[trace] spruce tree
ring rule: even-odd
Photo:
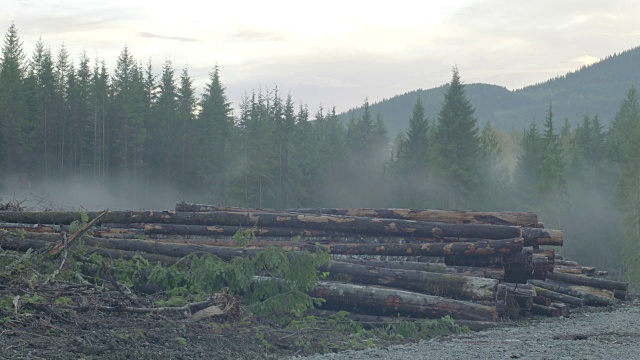
[[[620,177],[617,187],[617,195],[618,205],[625,218],[625,237],[626,243],[623,255],[626,277],[634,289],[640,288],[640,158],[640,103],[636,89],[631,88],[622,102],[619,110],[612,124],[609,137],[612,150],[612,157],[620,166]]]
[[[178,89],[176,121],[178,126],[178,133],[177,134],[179,162],[180,166],[176,169],[179,173],[176,184],[179,184],[180,193],[185,194],[187,188],[194,188],[196,176],[194,145],[192,139],[196,137],[194,122],[197,103],[195,95],[195,89],[187,67],[182,70],[179,82],[179,89]]]
[[[542,164],[544,145],[540,132],[533,121],[529,128],[523,132],[520,144],[520,152],[517,158],[517,163],[514,178],[515,188],[519,198],[520,209],[531,211],[537,209],[539,203],[537,195],[537,189],[542,177]]]
[[[13,175],[23,171],[28,152],[26,140],[29,135],[30,125],[27,121],[29,113],[26,101],[24,84],[25,76],[25,55],[22,49],[22,43],[18,35],[17,27],[12,23],[7,31],[2,48],[2,56],[0,60],[0,110],[0,156],[0,172],[4,174]]]
[[[466,97],[464,85],[461,81],[458,69],[454,67],[451,82],[445,94],[443,105],[437,117],[438,121],[436,127],[433,141],[434,145],[434,163],[443,181],[447,187],[446,191],[447,195],[446,206],[453,209],[473,206],[480,182],[479,178],[480,172],[478,168],[480,156],[480,142],[478,133],[477,120],[474,115],[475,111]]]
[[[219,67],[216,65],[210,75],[210,80],[206,85],[200,101],[200,111],[195,128],[198,135],[196,141],[196,150],[198,162],[197,167],[198,175],[203,185],[203,193],[207,194],[208,198],[218,203],[226,201],[226,189],[229,184],[228,173],[228,168],[230,164],[231,147],[232,143],[233,123],[231,104],[228,100],[226,94],[226,89],[221,81]]]
[[[565,163],[559,135],[555,134],[554,128],[552,108],[550,104],[545,121],[542,139],[543,146],[542,151],[543,156],[541,164],[541,177],[540,181],[537,185],[537,192],[541,202],[543,213],[548,220],[556,221],[561,213],[567,210],[568,191],[565,170]],[[554,225],[559,227],[559,223]]]

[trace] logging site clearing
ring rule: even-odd
[[[517,329],[533,327],[541,333],[532,337],[547,350],[535,353],[538,359],[553,355],[554,341],[597,340],[592,351],[604,340],[638,345],[637,331],[604,330],[588,322],[600,317],[611,326],[625,327],[604,319],[624,317],[630,326],[640,327],[640,317],[635,296],[626,282],[608,278],[607,272],[565,258],[555,253],[565,240],[561,229],[544,229],[535,213],[392,209],[251,209],[180,203],[172,211],[26,211],[21,202],[0,203],[0,343],[2,358],[57,359],[83,358],[234,359],[282,358],[287,356],[376,357],[402,358],[414,352],[446,359],[454,353],[436,353],[444,348],[486,343],[486,349],[501,348],[505,338],[513,335],[515,343],[524,344]],[[502,349],[504,358],[530,358],[525,348]],[[587,321],[576,330],[550,333],[570,324]],[[352,351],[367,349],[359,355]]]

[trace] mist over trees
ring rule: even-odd
[[[565,230],[565,255],[607,270],[640,286],[640,98],[635,88],[629,89],[610,128],[605,129],[595,113],[571,121],[555,119],[553,101],[547,107],[543,127],[533,122],[526,130],[503,133],[489,122],[480,125],[457,68],[452,70],[452,80],[443,95],[441,110],[436,113],[416,95],[406,131],[389,133],[380,114],[372,111],[368,101],[344,123],[334,109],[311,109],[295,101],[292,94],[282,94],[278,88],[251,90],[238,102],[236,112],[226,94],[221,68],[214,65],[202,93],[198,94],[187,67],[177,70],[168,59],[159,70],[134,57],[132,50],[124,46],[114,66],[81,53],[75,61],[63,46],[55,53],[39,40],[31,54],[27,54],[13,23],[3,39],[0,77],[0,195],[17,179],[24,186],[79,181],[103,186],[145,207],[153,199],[164,196],[154,185],[162,184],[176,195],[173,199],[235,206],[269,208],[320,207],[395,207],[485,210],[490,211],[518,210],[539,212],[546,226]]]

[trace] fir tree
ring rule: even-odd
[[[30,124],[25,120],[29,118],[24,86],[25,74],[25,55],[22,49],[22,43],[18,35],[17,27],[12,22],[4,38],[0,68],[0,115],[0,171],[4,174],[13,174],[24,171],[24,166],[28,153],[26,140],[29,135]]]
[[[640,241],[640,103],[638,99],[638,94],[635,88],[631,88],[622,102],[619,110],[615,118],[610,131],[610,136],[613,159],[620,165],[620,177],[617,187],[617,193],[618,205],[625,218],[625,233],[626,245],[623,255],[626,277],[634,289],[638,289],[640,285],[640,253],[639,249]]]
[[[466,97],[463,83],[461,82],[458,69],[454,67],[451,82],[446,92],[442,108],[438,115],[438,120],[435,131],[434,144],[434,161],[439,174],[447,185],[447,207],[454,209],[472,206],[474,202],[474,194],[478,191],[480,144],[477,125],[477,120],[474,115],[475,111]]]

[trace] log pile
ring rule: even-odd
[[[534,212],[503,212],[499,213],[460,211],[394,209],[295,209],[281,210],[249,209],[178,203],[175,211],[118,211],[103,213],[88,213],[90,229],[84,240],[88,250],[111,256],[130,257],[137,253],[151,260],[171,264],[192,253],[211,253],[227,261],[239,256],[253,256],[266,246],[279,246],[290,252],[328,249],[334,260],[320,269],[330,274],[310,295],[326,300],[324,307],[333,310],[344,310],[364,315],[438,318],[447,315],[455,319],[494,322],[499,319],[527,317],[532,315],[569,316],[570,308],[588,306],[611,306],[628,300],[628,283],[602,279],[607,273],[560,258],[551,247],[563,245],[563,231],[543,228]],[[79,214],[71,212],[22,212],[0,211],[1,249],[22,251],[44,248],[54,242],[60,244],[71,223],[80,219]],[[238,233],[246,240],[246,247],[238,246]]]

